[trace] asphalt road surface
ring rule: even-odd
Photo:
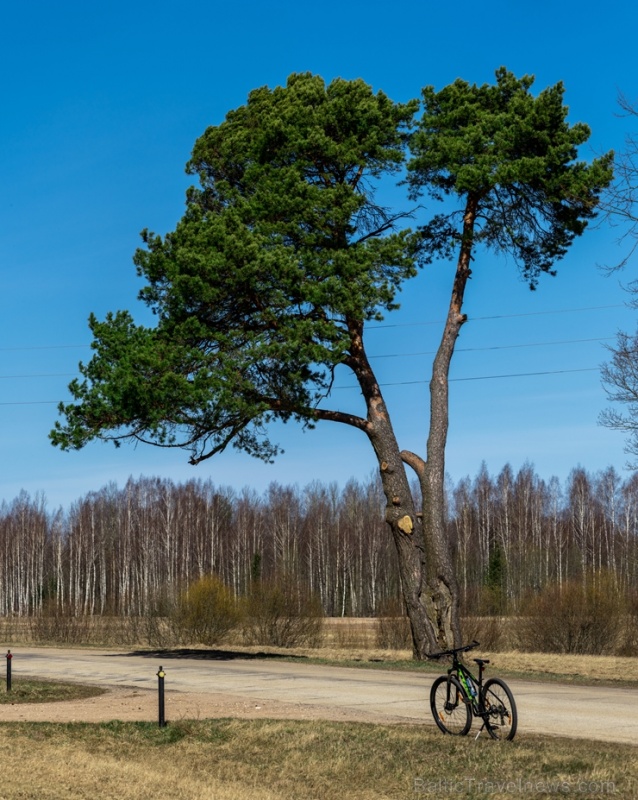
[[[12,671],[15,686],[21,675],[118,687],[150,697],[157,686],[157,670],[164,667],[167,702],[170,709],[170,698],[191,694],[211,699],[241,698],[247,708],[271,707],[290,711],[290,715],[299,718],[355,719],[382,722],[401,722],[434,725],[429,708],[429,690],[434,676],[414,673],[321,666],[300,662],[282,662],[274,658],[258,659],[235,653],[189,651],[180,655],[127,653],[113,651],[21,648],[13,652]],[[507,680],[517,703],[519,715],[519,734],[536,733],[638,744],[638,690],[601,686],[589,687],[517,680]],[[488,675],[498,675],[498,669],[491,669]],[[0,720],[7,715],[0,709]],[[26,706],[12,706],[17,710]]]

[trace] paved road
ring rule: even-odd
[[[320,666],[303,663],[238,658],[233,656],[213,658],[194,657],[192,652],[181,657],[153,656],[91,650],[67,650],[30,648],[14,651],[13,673],[105,685],[154,689],[157,685],[156,673],[161,664],[166,670],[166,691],[228,694],[244,698],[256,704],[269,701],[300,704],[312,710],[314,718],[336,708],[360,718],[432,724],[428,700],[432,677],[413,673]],[[515,696],[519,713],[519,732],[541,733],[638,744],[638,691],[611,687],[580,687],[551,683],[511,680],[509,684]]]

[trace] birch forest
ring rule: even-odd
[[[25,617],[53,610],[76,615],[143,616],[156,597],[175,595],[200,577],[215,574],[240,598],[257,576],[271,581],[285,575],[319,598],[326,616],[378,616],[398,607],[400,596],[395,552],[384,519],[384,496],[376,480],[349,483],[344,487],[316,483],[303,487],[272,484],[263,495],[248,488],[238,491],[196,479],[180,485],[165,479],[139,478],[120,488],[110,484],[77,500],[67,509],[49,510],[44,497],[23,493],[0,507],[0,615]],[[611,467],[597,475],[575,468],[563,484],[555,477],[546,482],[528,463],[515,473],[509,465],[493,476],[484,466],[476,476],[447,482],[447,519],[455,544],[455,554],[464,614],[516,614],[526,599],[548,586],[581,583],[583,588],[610,581],[625,597],[635,597],[638,590],[638,474],[624,478]]]

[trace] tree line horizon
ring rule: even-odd
[[[317,597],[326,616],[379,616],[404,612],[396,552],[385,527],[383,490],[378,477],[349,481],[342,487],[315,481],[303,487],[273,483],[263,492],[214,485],[212,480],[192,479],[182,483],[155,477],[130,478],[122,489],[112,482],[73,501],[67,509],[47,510],[44,494],[24,492],[0,505],[0,615],[22,617],[45,614],[143,616],[152,613],[160,600],[173,599],[204,576],[218,576],[237,598],[247,595],[255,581],[291,580],[300,590]],[[498,474],[490,474],[484,463],[475,476],[446,481],[446,530],[451,542],[463,615],[518,614],[528,599],[550,586],[579,583],[585,588],[598,582],[629,598],[638,595],[638,474],[623,479],[612,466],[593,474],[578,466],[563,483],[555,476],[545,481],[528,462],[515,472],[507,463]]]

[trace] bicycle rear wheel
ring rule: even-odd
[[[448,677],[444,675],[436,679],[432,686],[430,694],[430,706],[435,721],[440,730],[444,733],[461,736],[465,735],[469,732],[472,722],[472,716],[470,708],[464,700],[464,694],[458,679],[452,675],[450,680],[449,695],[448,699]]]
[[[485,719],[486,727],[490,736],[495,739],[512,740],[515,735],[517,727],[517,708],[512,694],[506,683],[498,678],[492,678],[485,683],[482,694],[482,705],[487,715]]]

